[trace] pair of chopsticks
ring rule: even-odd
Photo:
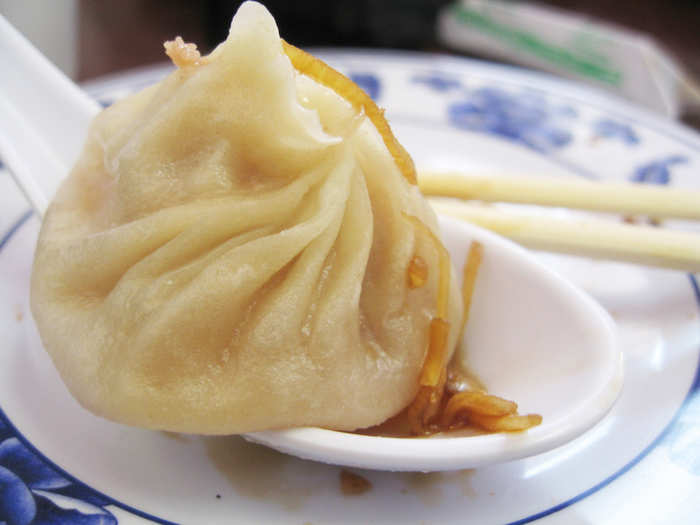
[[[700,191],[627,183],[604,183],[585,180],[518,176],[482,176],[453,173],[421,172],[419,176],[419,188],[428,197],[445,197],[481,201],[481,204],[430,199],[437,212],[463,219],[494,231],[528,247],[550,251],[644,264],[693,272],[700,272],[700,234],[649,226],[598,219],[560,219],[532,213],[510,211],[482,204],[486,202],[507,202],[619,213],[628,216],[644,215],[654,219],[673,218],[700,220]]]

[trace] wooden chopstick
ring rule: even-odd
[[[420,172],[418,181],[421,191],[428,196],[440,196],[479,200],[487,202],[508,202],[612,212],[634,215],[646,215],[656,218],[668,217],[700,220],[700,192],[690,190],[630,183],[603,183],[580,179],[569,179],[548,177],[502,176],[485,176],[448,173]]]
[[[687,232],[661,229],[647,226],[633,225],[596,219],[576,220],[561,219],[532,214],[508,212],[493,206],[430,199],[437,212],[463,219],[496,232],[528,247],[569,254],[581,255],[695,272],[700,272],[700,235]]]

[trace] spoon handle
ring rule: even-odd
[[[0,17],[0,156],[36,210],[42,215],[49,200],[81,151],[90,121],[99,109],[98,104],[90,98],[45,57],[4,18]]]

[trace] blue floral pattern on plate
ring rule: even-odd
[[[668,185],[670,181],[670,167],[679,164],[683,164],[689,161],[686,156],[679,155],[672,155],[645,164],[637,168],[631,177],[631,181],[638,182],[662,185]]]
[[[434,91],[443,92],[461,88],[462,84],[460,80],[446,75],[440,72],[433,72],[429,74],[414,75],[411,79],[412,82],[418,84],[423,84],[434,90]]]
[[[546,153],[565,146],[571,142],[572,136],[565,121],[577,117],[576,111],[570,106],[552,104],[541,93],[531,90],[513,92],[499,87],[491,86],[481,87],[471,90],[464,87],[461,81],[443,73],[433,72],[427,74],[413,75],[411,83],[421,84],[438,93],[460,90],[461,100],[449,104],[447,110],[449,123],[458,128],[497,135],[507,140],[517,143],[541,153]]]
[[[103,507],[109,503],[91,489],[74,483],[58,473],[38,457],[21,442],[10,427],[0,417],[0,524],[17,525],[117,525],[117,519]]]
[[[349,73],[347,76],[361,88],[376,102],[379,98],[381,94],[381,83],[379,78],[376,74],[370,73]]]
[[[623,143],[630,146],[636,145],[640,143],[640,139],[637,133],[632,126],[608,118],[604,118],[596,121],[593,126],[595,135],[599,137],[611,139],[618,139]]]
[[[554,106],[539,94],[532,92],[513,93],[496,87],[482,87],[468,93],[465,99],[448,105],[448,120],[457,128],[493,134],[545,154],[553,150],[564,147],[572,141],[572,135],[563,121],[576,117],[575,110],[567,106]]]

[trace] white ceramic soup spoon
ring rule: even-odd
[[[389,470],[446,470],[467,468],[533,455],[563,444],[588,430],[608,412],[622,387],[622,361],[611,319],[603,309],[577,288],[539,264],[526,250],[475,226],[441,217],[442,235],[457,269],[463,265],[470,241],[479,240],[484,246],[484,257],[478,276],[465,336],[468,355],[457,355],[484,383],[492,394],[518,401],[521,413],[536,412],[543,416],[543,424],[521,433],[470,436],[438,435],[428,438],[400,438],[369,436],[314,428],[302,428],[247,434],[246,438],[296,456],[334,464]],[[42,215],[51,196],[79,153],[90,121],[98,110],[97,105],[59,71],[0,16],[0,155],[38,213]]]

